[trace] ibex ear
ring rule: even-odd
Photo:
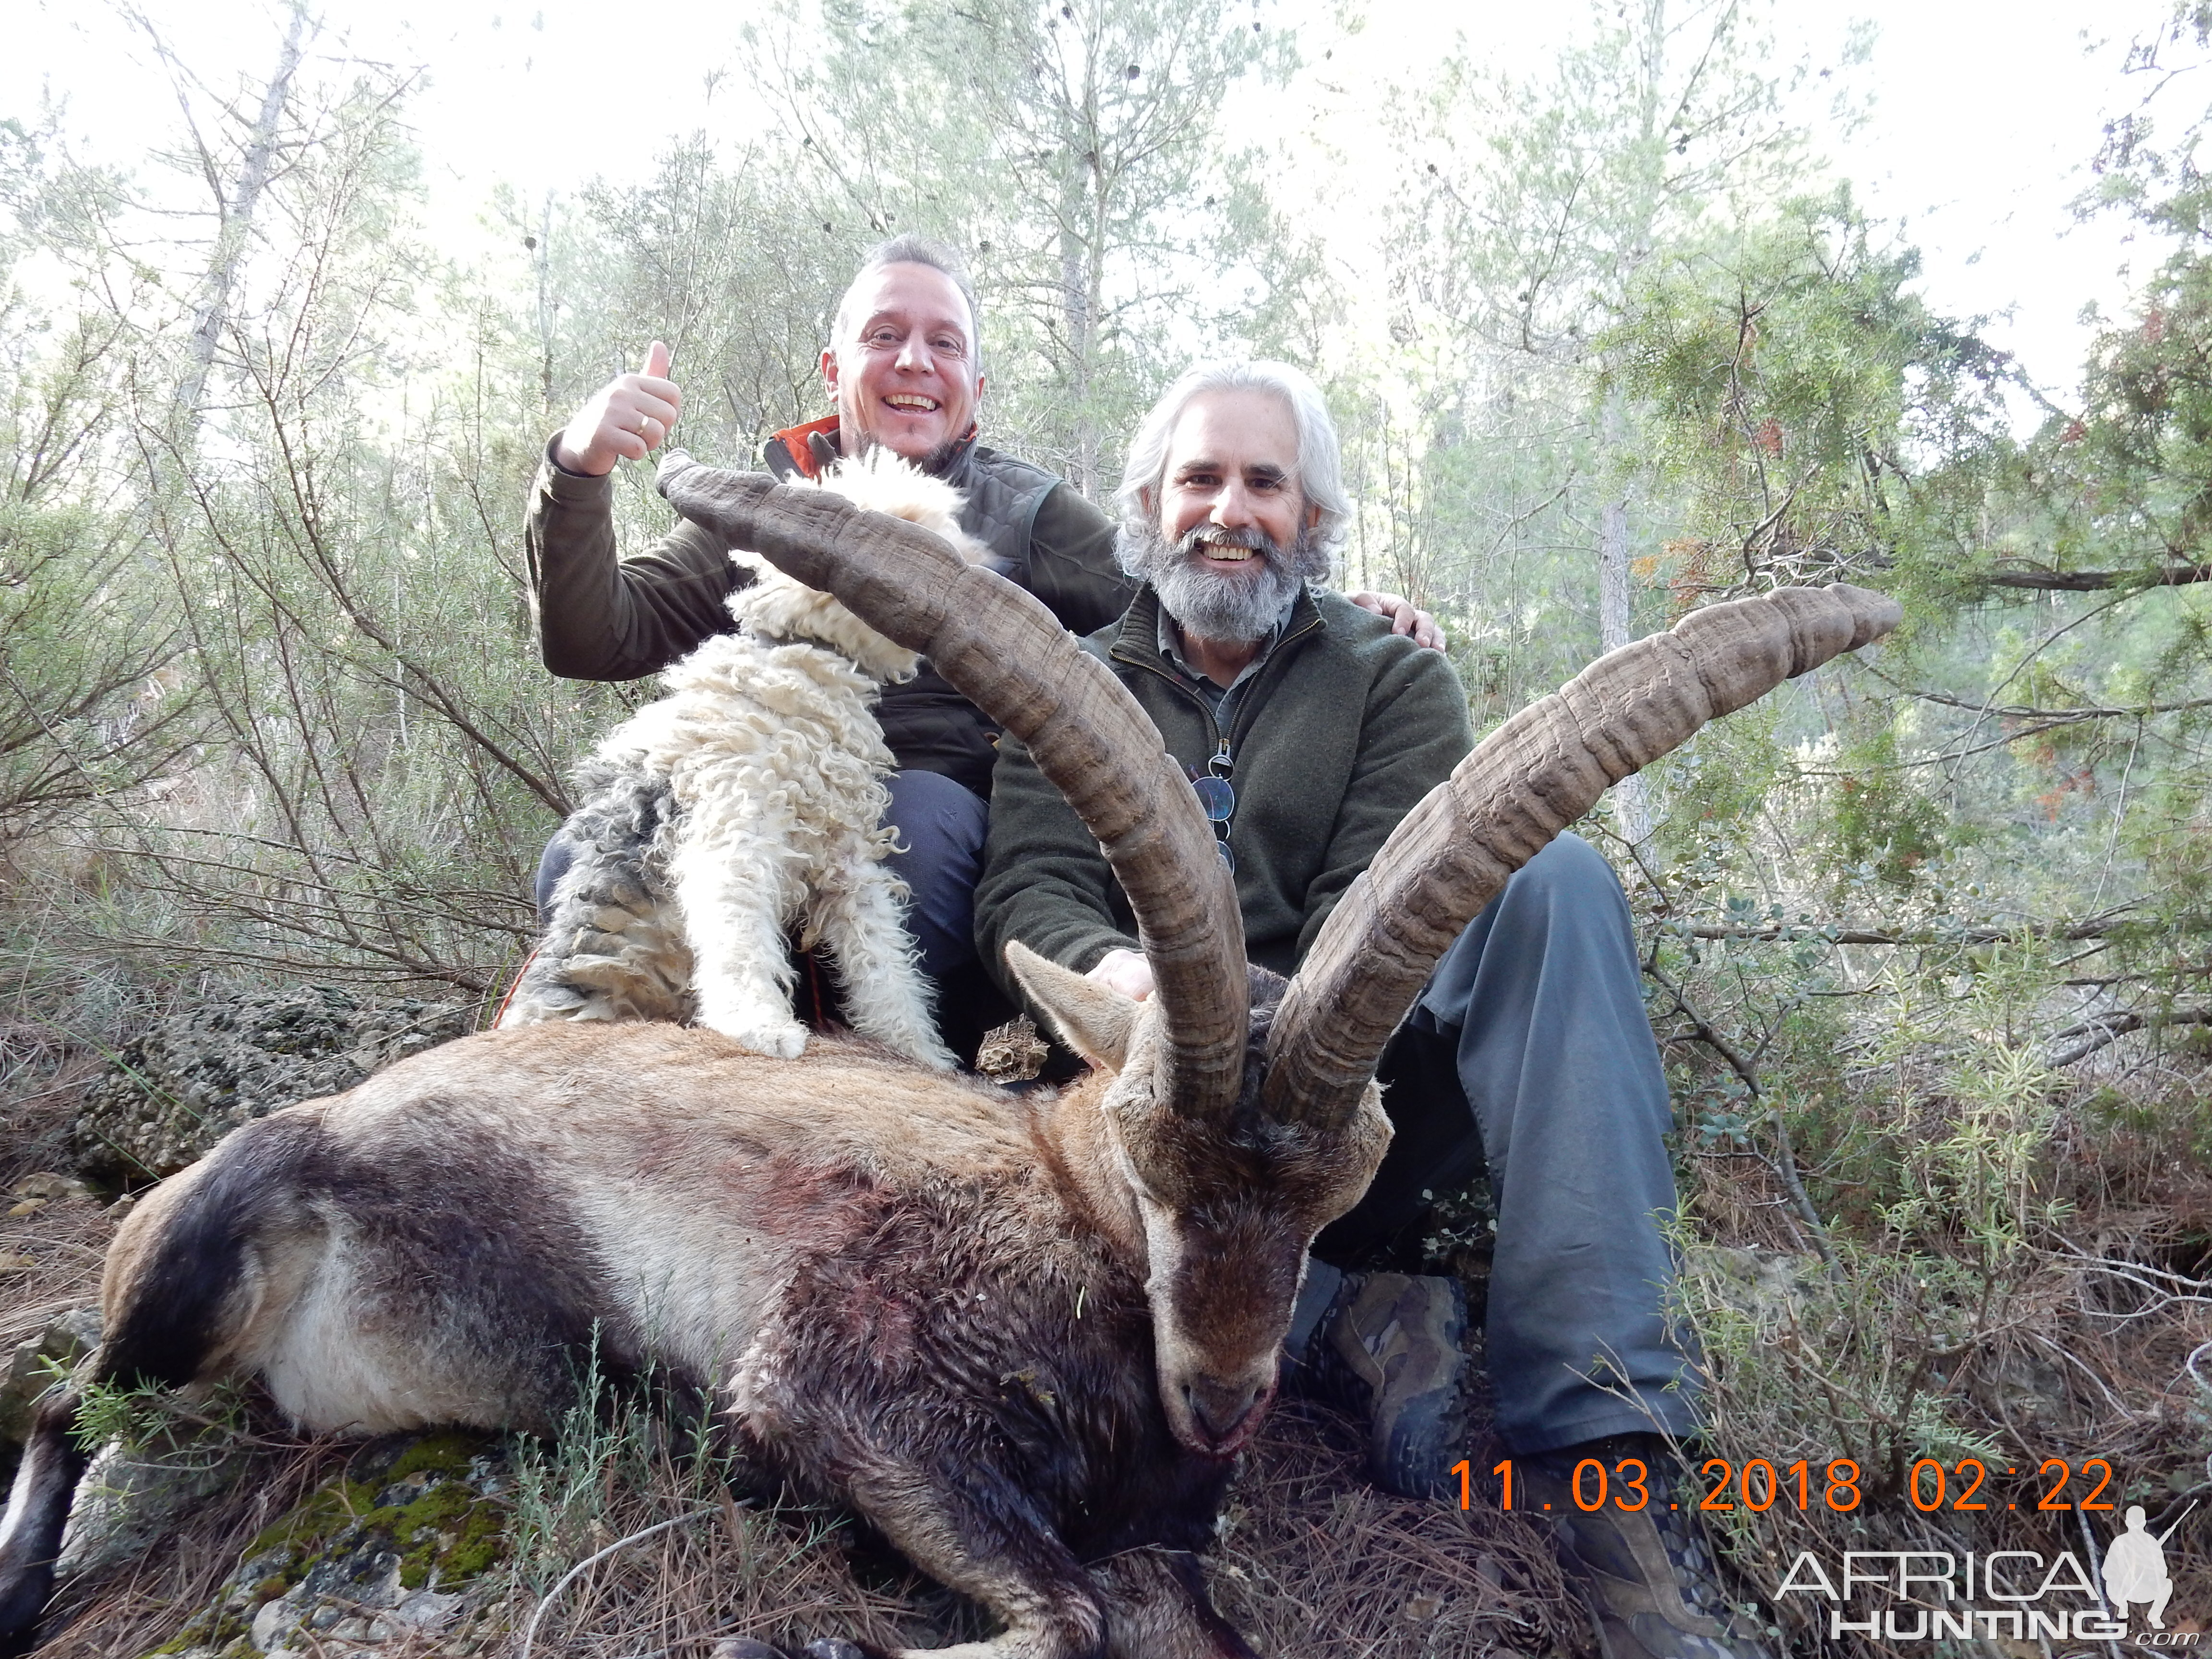
[[[1047,1017],[1066,1041],[1087,1060],[1117,1073],[1123,1067],[1136,1027],[1140,1005],[1121,993],[1050,961],[1014,940],[1005,949],[1007,963],[1024,994]]]

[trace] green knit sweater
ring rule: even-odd
[[[1249,959],[1286,975],[1295,969],[1332,908],[1401,818],[1472,747],[1466,697],[1444,656],[1389,632],[1389,624],[1330,592],[1315,591],[1297,599],[1279,642],[1233,707],[1229,732],[1237,805],[1230,829]],[[994,775],[989,839],[975,906],[978,945],[1003,980],[1005,945],[1013,939],[1067,968],[1085,971],[1111,948],[1137,948],[1133,917],[1097,843],[1012,735],[1002,738]],[[1107,662],[1158,726],[1170,753],[1187,769],[1203,769],[1223,736],[1206,702],[1158,650],[1158,599],[1146,586],[1118,623],[1089,637],[1084,648]]]

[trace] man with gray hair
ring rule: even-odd
[[[1045,469],[979,443],[976,414],[984,387],[977,296],[957,253],[922,236],[900,235],[872,248],[840,301],[819,367],[834,413],[769,437],[763,460],[777,477],[814,476],[842,457],[884,447],[963,492],[963,527],[990,549],[992,567],[1042,599],[1067,629],[1086,635],[1121,614],[1134,586],[1115,565],[1115,526],[1096,506]],[[740,577],[724,545],[700,526],[683,522],[656,545],[623,558],[617,553],[611,474],[620,459],[642,460],[667,440],[684,402],[665,346],[654,342],[640,372],[615,376],[551,440],[532,487],[526,536],[532,597],[545,665],[558,676],[617,681],[657,672],[733,624],[726,604]],[[898,769],[890,777],[890,814],[904,845],[891,863],[914,894],[909,915],[925,972],[935,981],[973,973],[972,897],[987,821],[996,727],[925,663],[915,679],[884,688],[877,713]],[[939,997],[950,1046],[967,1053],[981,1027],[969,1015],[981,976]],[[1356,595],[1359,603],[1391,617],[1391,627],[1433,637],[1429,620],[1392,595]],[[538,898],[543,910],[569,858],[566,842],[556,836],[540,866]]]
[[[1741,1659],[1761,1650],[1757,1632],[1730,1609],[1670,1487],[1682,1472],[1669,1443],[1697,1431],[1692,1375],[1663,1309],[1673,1265],[1663,1228],[1676,1203],[1664,1137],[1671,1115],[1624,896],[1608,866],[1586,842],[1567,835],[1526,865],[1449,951],[1381,1061],[1394,1142],[1366,1198],[1316,1241],[1286,1346],[1285,1384],[1355,1407],[1370,1424],[1370,1473],[1380,1486],[1413,1496],[1458,1490],[1449,1468],[1472,1454],[1460,1415],[1464,1311],[1455,1281],[1339,1268],[1378,1252],[1418,1224],[1426,1200],[1487,1171],[1498,1213],[1486,1329],[1498,1431],[1515,1460],[1514,1504],[1553,1522],[1563,1562],[1593,1605],[1612,1659]],[[1122,489],[1119,559],[1142,586],[1121,618],[1085,641],[1145,707],[1206,805],[1235,881],[1252,962],[1291,975],[1334,907],[1403,817],[1471,748],[1466,697],[1449,665],[1322,586],[1348,514],[1334,427],[1311,380],[1282,363],[1246,362],[1194,368],[1168,390],[1138,431]],[[994,964],[1013,939],[1134,999],[1152,989],[1129,910],[1097,843],[1011,737],[1000,744],[983,877],[975,895],[979,946]],[[1617,1492],[1646,1495],[1586,1512],[1573,1498],[1577,1467],[1593,1458]]]

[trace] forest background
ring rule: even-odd
[[[1267,0],[781,0],[727,21],[726,68],[687,42],[719,121],[658,149],[650,172],[600,177],[586,138],[623,116],[582,110],[568,188],[490,192],[465,238],[432,224],[411,112],[423,73],[301,4],[270,13],[265,65],[189,62],[152,13],[117,12],[176,99],[166,148],[134,169],[82,160],[64,102],[0,114],[0,1104],[29,1124],[159,1013],[303,981],[489,1004],[532,940],[529,872],[568,800],[565,769],[651,686],[589,687],[545,675],[531,645],[518,526],[546,434],[650,337],[667,339],[689,397],[681,441],[704,459],[744,465],[770,430],[823,412],[815,359],[857,252],[893,230],[929,231],[973,252],[983,304],[989,436],[1106,500],[1133,417],[1194,357],[1256,351],[1314,366],[1339,415],[1358,504],[1344,578],[1407,593],[1444,619],[1479,731],[1687,608],[1786,582],[1853,580],[1897,594],[1908,623],[1881,651],[1809,677],[1617,791],[1587,825],[1628,883],[1675,1090],[1694,1319],[1718,1404],[1715,1448],[1734,1459],[1853,1458],[1880,1502],[1730,1529],[1737,1565],[1770,1587],[1803,1540],[2090,1539],[2086,1511],[1990,1519],[1934,1504],[1921,1462],[2109,1459],[2121,1498],[2173,1516],[2212,1490],[2212,188],[2197,166],[2212,7],[2188,3],[2093,59],[2119,112],[2081,155],[2079,214],[2133,239],[2127,285],[2088,319],[2078,376],[2027,374],[1990,319],[1936,310],[1908,239],[1855,198],[1848,163],[1864,46],[1798,60],[1756,0],[1637,0],[1601,6],[1541,61],[1501,68],[1476,44],[1394,58],[1346,16],[1300,27]],[[1425,1244],[1432,1260],[1479,1270],[1482,1222],[1447,1210]],[[618,514],[633,541],[665,520],[643,470],[624,469]],[[2211,1611],[2204,1546],[2169,1547]]]

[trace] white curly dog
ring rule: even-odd
[[[695,1021],[765,1055],[796,1059],[806,1046],[807,1029],[793,1017],[788,932],[796,927],[802,947],[825,946],[845,993],[846,1012],[856,1030],[921,1062],[948,1070],[956,1062],[937,1036],[904,915],[907,890],[884,863],[896,832],[881,824],[893,761],[871,708],[883,684],[912,678],[919,658],[870,629],[830,596],[805,586],[751,554],[731,552],[752,577],[728,599],[738,631],[710,640],[661,676],[669,695],[641,709],[604,740],[575,775],[580,805],[562,826],[576,857],[554,890],[547,932],[498,1023],[502,1028],[552,1019]],[[933,531],[975,563],[986,550],[958,527],[961,493],[881,450],[830,468],[818,486]]]

